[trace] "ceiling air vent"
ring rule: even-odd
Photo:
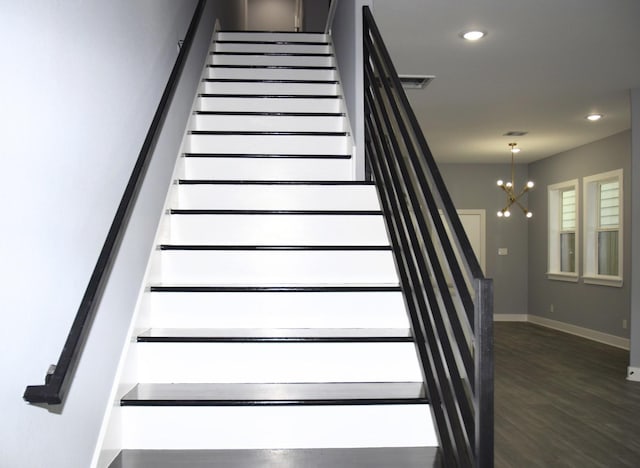
[[[422,89],[426,87],[435,77],[434,75],[399,75],[400,80],[404,89]]]
[[[503,136],[523,136],[527,134],[529,132],[525,131],[509,131],[505,133],[504,132]]]

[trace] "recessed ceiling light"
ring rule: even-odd
[[[597,113],[594,113],[587,115],[585,118],[590,121],[594,122],[599,120],[604,116],[601,114]]]
[[[470,41],[476,41],[481,39],[486,36],[486,32],[481,31],[477,30],[473,30],[469,31],[461,32],[460,36],[464,39]]]

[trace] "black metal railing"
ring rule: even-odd
[[[67,392],[89,330],[92,319],[111,266],[129,219],[135,201],[139,192],[154,149],[157,143],[162,126],[167,116],[170,104],[182,73],[207,1],[200,0],[196,8],[183,43],[158,106],[115,215],[105,241],[58,360],[57,364],[51,366],[46,376],[44,385],[27,386],[23,398],[30,403],[61,404]]]
[[[493,337],[492,322],[493,296],[492,281],[485,278],[415,116],[409,104],[394,67],[369,8],[364,8],[365,133],[367,173],[376,181],[392,244],[426,384],[444,463],[448,467],[493,467]]]

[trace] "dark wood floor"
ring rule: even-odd
[[[628,355],[626,351],[527,323],[496,322],[495,327],[495,467],[640,467],[640,383],[625,381]]]

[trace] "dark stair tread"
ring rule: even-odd
[[[330,186],[375,186],[375,183],[371,181],[315,181],[293,180],[281,181],[283,180],[233,180],[211,179],[178,179],[178,184],[183,185],[198,185],[202,184],[219,185],[307,185]]]
[[[215,40],[214,43],[227,44],[258,44],[281,45],[314,45],[325,46],[329,45],[329,42],[300,41],[274,40],[270,41],[266,40],[261,41],[245,40]]]
[[[258,79],[236,78],[205,78],[201,81],[206,82],[238,83],[267,83],[290,84],[320,84],[335,85],[340,82],[337,80],[315,80],[293,79]]]
[[[335,131],[331,132],[323,131],[257,131],[235,130],[211,131],[213,130],[191,130],[186,133],[193,135],[233,135],[256,136],[348,136],[349,132],[339,132]]]
[[[171,251],[392,251],[391,245],[204,245],[182,244],[159,244],[160,250]]]
[[[319,342],[336,343],[349,342],[353,343],[394,342],[412,342],[413,340],[410,330],[405,328],[279,328],[262,328],[258,329],[238,328],[215,329],[199,328],[195,329],[177,328],[152,328],[138,334],[137,342],[207,342],[211,343],[246,342],[286,343],[293,342],[301,343],[306,342]]]
[[[228,68],[251,69],[285,69],[308,70],[308,69],[315,70],[337,70],[336,66],[318,66],[296,65],[254,65],[232,64],[208,64],[206,68]]]
[[[312,292],[316,293],[335,292],[402,292],[400,285],[369,285],[365,284],[357,285],[347,285],[343,284],[337,285],[204,285],[198,284],[188,285],[166,284],[153,284],[148,287],[151,292],[209,292],[213,293],[222,292],[243,292],[266,293],[297,292]]]
[[[222,467],[227,468],[388,468],[442,468],[441,458],[438,447],[377,447],[373,448],[330,448],[308,449],[255,449],[219,450],[123,450],[108,468],[173,468],[177,467],[198,468]]]
[[[336,112],[332,113],[328,112],[264,112],[242,111],[194,111],[194,115],[216,115],[239,116],[253,116],[298,117],[344,117],[347,115],[342,112]]]
[[[244,51],[210,51],[209,55],[231,56],[235,55],[240,56],[265,56],[288,57],[332,57],[335,55],[332,53],[324,53],[302,52],[266,52]]]
[[[248,158],[271,159],[347,159],[351,159],[351,154],[269,154],[247,153],[183,153],[183,157],[208,158]]]
[[[145,383],[138,384],[121,399],[121,405],[126,406],[273,406],[298,405],[338,405],[427,404],[423,382],[337,382],[335,383]]]
[[[293,36],[298,35],[322,36],[326,36],[327,34],[323,32],[294,31],[288,30],[260,30],[256,29],[246,30],[221,29],[217,31],[218,34],[223,33],[236,33],[244,35],[250,35],[255,33],[260,34],[289,34]]]
[[[249,94],[227,93],[199,93],[197,98],[242,98],[240,99],[248,98],[271,99],[311,99],[315,100],[320,99],[341,99],[343,95],[303,94]]]
[[[169,209],[171,215],[311,215],[366,216],[379,216],[383,214],[380,210],[274,210],[226,209]]]

